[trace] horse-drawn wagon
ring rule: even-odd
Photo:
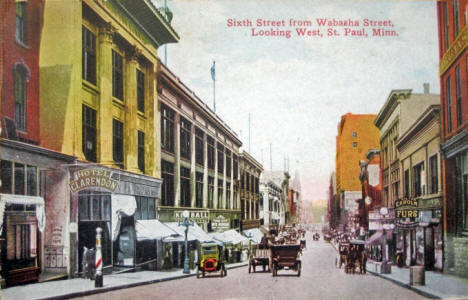
[[[271,252],[268,246],[258,245],[252,250],[252,253],[250,257],[249,256],[248,272],[251,273],[251,271],[256,272],[256,266],[262,266],[264,272],[267,268],[268,273],[269,272],[271,271],[270,266],[270,262]]]
[[[297,276],[300,276],[301,272],[301,261],[298,257],[300,250],[300,244],[288,244],[286,245],[274,245],[270,247],[271,251],[272,263],[272,275],[277,277],[278,270],[287,269],[297,271]]]

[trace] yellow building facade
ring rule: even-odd
[[[336,176],[337,206],[342,210],[350,212],[354,211],[356,208],[355,200],[361,198],[361,183],[359,179],[360,168],[359,162],[366,159],[366,154],[369,149],[379,149],[379,129],[373,124],[376,115],[370,114],[363,114],[359,115],[349,113],[342,116],[338,128],[338,133],[336,139]]]
[[[56,151],[75,156],[80,160],[93,162],[155,177],[160,177],[158,165],[158,107],[156,87],[157,48],[164,43],[176,42],[179,38],[163,15],[148,1],[85,1],[72,0],[70,1],[46,1],[42,42],[40,51],[41,83],[41,138],[43,146]],[[116,120],[124,131],[119,133],[124,142],[120,157],[116,157],[113,145]],[[140,143],[144,139],[144,167],[138,165],[138,142],[140,133]],[[95,128],[95,136],[86,137],[84,121],[90,122],[89,127]]]

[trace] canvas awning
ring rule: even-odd
[[[213,233],[210,233],[210,237],[211,236],[215,239],[226,244],[230,244],[234,245],[239,244],[248,245],[250,240],[236,231],[236,230],[232,229],[221,233],[217,232]]]
[[[261,230],[257,228],[253,228],[253,229],[244,230],[243,233],[247,238],[249,238],[256,243],[260,243],[264,235]]]
[[[380,244],[383,236],[383,231],[376,231],[372,236],[368,238],[365,242],[366,245],[373,245]]]
[[[34,205],[35,207],[38,226],[39,231],[43,232],[45,225],[45,209],[44,200],[42,197],[10,194],[9,194],[0,194],[0,234],[2,233],[4,214],[6,204]]]
[[[135,226],[137,238],[138,241],[151,240],[161,240],[168,237],[179,237],[178,233],[159,221],[154,219],[154,220],[135,220]]]
[[[127,216],[131,216],[135,213],[137,206],[135,197],[131,195],[113,194],[111,196],[112,218],[112,240],[115,241],[119,233],[120,229],[121,216],[123,215]]]

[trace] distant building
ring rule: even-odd
[[[241,229],[244,230],[254,228],[258,228],[260,225],[260,202],[262,201],[260,198],[260,176],[263,171],[263,166],[248,153],[244,151],[240,154],[239,165],[241,178],[240,183],[241,221]]]
[[[361,186],[358,176],[360,172],[359,161],[366,158],[366,153],[368,149],[379,149],[379,130],[373,123],[376,115],[370,114],[353,114],[349,113],[342,116],[338,128],[338,133],[336,139],[336,171],[336,189],[337,197],[335,205],[340,216],[336,216],[340,223],[344,225],[348,224],[350,230],[356,230],[357,226],[355,218],[358,212],[358,203],[355,201],[360,199],[362,195]]]

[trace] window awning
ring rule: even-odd
[[[264,235],[261,230],[257,228],[253,228],[253,229],[244,230],[243,233],[247,238],[249,238],[256,243],[260,243]]]
[[[6,204],[34,205],[36,209],[36,216],[38,223],[38,229],[43,232],[45,225],[45,207],[44,203],[45,203],[43,198],[38,196],[32,196],[9,194],[0,194],[0,234],[2,233],[4,214]]]
[[[119,233],[120,229],[121,215],[131,216],[135,213],[137,206],[135,197],[131,195],[113,194],[111,196],[112,218],[112,240],[115,241]]]
[[[383,231],[376,231],[372,236],[368,238],[365,242],[366,245],[373,245],[380,244],[383,236]]]
[[[211,242],[215,241],[212,237],[205,232],[202,228],[195,223],[194,222],[194,225],[189,227],[188,233],[187,237],[188,241],[192,241],[196,240],[202,243],[207,242]],[[166,225],[171,229],[178,233],[180,235],[181,239],[171,239],[169,238],[164,240],[167,241],[184,241],[185,239],[185,227],[183,226],[179,226],[179,222],[169,222],[167,223],[163,223]]]
[[[135,223],[136,235],[138,241],[151,240],[160,240],[169,237],[179,237],[179,234],[161,222],[155,219],[150,220],[136,220]]]

